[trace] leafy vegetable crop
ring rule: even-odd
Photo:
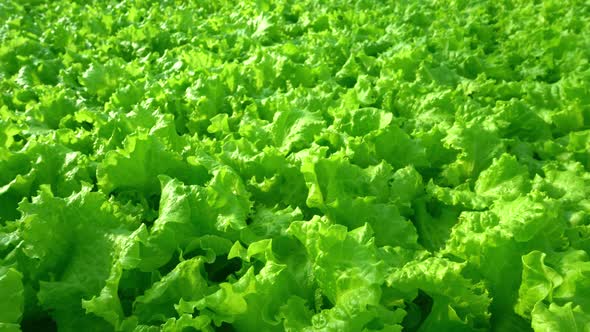
[[[587,1],[436,1],[310,0],[204,1],[88,1],[0,0],[0,331],[424,331],[590,331],[590,7]]]

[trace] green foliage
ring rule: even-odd
[[[359,0],[156,1],[0,0],[0,331],[120,331],[124,332],[187,331],[363,331],[590,331],[590,14],[590,6],[585,1],[381,1]]]

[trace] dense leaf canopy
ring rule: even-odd
[[[364,331],[590,331],[590,6],[587,1],[341,0],[171,1],[0,0],[0,331],[192,331]]]

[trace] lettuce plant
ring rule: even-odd
[[[365,331],[590,331],[590,61],[590,7],[585,1],[474,1],[454,0],[382,1],[360,0],[154,1],[0,0],[0,331],[206,331]]]

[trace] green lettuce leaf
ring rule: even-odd
[[[0,329],[7,331],[20,331],[21,329],[19,324],[24,312],[24,306],[25,302],[24,297],[24,287],[22,281],[22,274],[15,269],[10,267],[0,267],[0,289],[3,295],[5,294],[0,302]]]

